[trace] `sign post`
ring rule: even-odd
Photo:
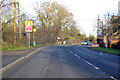
[[[36,31],[35,27],[33,30],[33,46],[36,46],[35,35],[34,34]]]
[[[25,32],[27,32],[27,46],[30,47],[30,32],[34,31],[33,30],[32,25],[32,21],[25,21]]]
[[[29,48],[30,46],[30,31],[29,33]]]

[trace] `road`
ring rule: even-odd
[[[118,58],[120,58],[120,57],[113,55],[103,54],[99,52],[94,51],[87,48],[83,47],[80,45],[67,45],[63,46],[51,46],[44,49],[38,52],[32,56],[25,60],[21,63],[17,65],[6,73],[6,74],[3,75],[3,78],[102,78],[100,79],[105,78],[115,79],[119,77],[120,75],[118,71]]]

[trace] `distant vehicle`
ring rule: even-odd
[[[88,41],[84,40],[82,43],[82,45],[88,45],[90,43]]]
[[[87,47],[92,47],[92,44],[88,44]]]
[[[97,44],[97,41],[94,43]]]

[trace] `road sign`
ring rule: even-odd
[[[32,30],[32,21],[25,21],[25,31],[28,32],[32,32],[33,28]]]
[[[61,37],[57,37],[58,41],[60,38]]]
[[[105,34],[108,36],[108,33]]]
[[[36,29],[33,29],[33,32],[36,32]]]

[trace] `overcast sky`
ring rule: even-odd
[[[53,1],[57,2],[62,5],[66,7],[67,7],[68,10],[73,13],[74,18],[80,27],[82,27],[83,31],[82,29],[82,33],[84,31],[87,36],[89,36],[91,34],[96,35],[96,32],[95,31],[93,32],[94,27],[96,23],[96,20],[99,13],[100,18],[102,18],[103,17],[105,13],[110,12],[111,14],[115,14],[117,13],[118,5],[119,0],[38,0],[36,1],[43,2],[50,1],[54,2]],[[33,7],[34,4],[35,6],[35,1],[37,0],[19,0],[21,6],[31,14],[34,14]],[[78,29],[80,29],[79,27]]]

